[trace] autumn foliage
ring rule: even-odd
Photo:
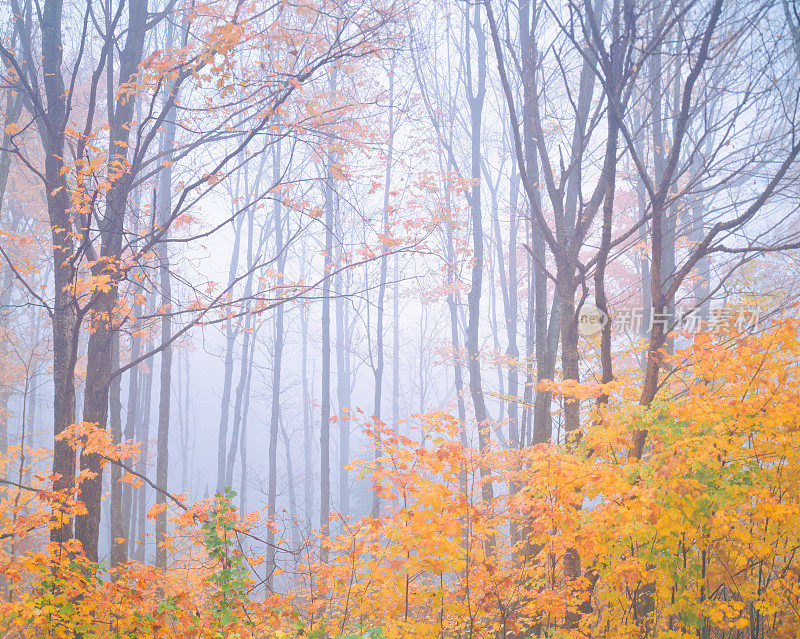
[[[232,507],[230,492],[191,506],[176,497],[170,510],[174,520],[171,566],[165,571],[131,562],[108,575],[102,565],[86,560],[77,541],[49,542],[49,531],[82,511],[80,496],[52,490],[53,477],[26,477],[25,465],[48,453],[9,451],[4,479],[0,527],[3,637],[284,637],[297,635],[415,637],[557,636],[569,637],[796,637],[800,631],[800,454],[797,443],[800,415],[798,321],[786,319],[761,336],[702,335],[675,357],[660,401],[645,409],[636,405],[624,384],[579,389],[584,396],[610,393],[609,404],[597,404],[580,439],[562,447],[542,445],[519,450],[496,450],[482,455],[459,444],[459,423],[440,411],[412,418],[409,438],[378,428],[382,458],[354,464],[383,497],[383,516],[343,522],[331,538],[312,537],[283,589],[268,590],[257,578],[263,529],[273,524],[256,512],[243,517]],[[126,464],[137,452],[132,444],[111,445],[105,432],[79,425],[64,435],[102,452],[108,463]],[[648,430],[647,450],[641,461],[628,456],[633,432]],[[494,482],[496,497],[489,503],[480,498],[482,481]],[[323,566],[315,561],[319,543],[328,544],[330,560]],[[139,481],[129,473],[122,481]]]

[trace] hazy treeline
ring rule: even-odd
[[[585,402],[555,397],[544,380],[607,383],[624,376],[639,380],[638,403],[649,406],[669,372],[662,359],[686,338],[671,334],[691,313],[710,324],[727,308],[745,309],[748,322],[784,313],[795,300],[797,287],[800,15],[791,1],[645,0],[426,2],[381,1],[253,2],[158,0],[11,0],[0,8],[0,112],[3,128],[0,152],[0,446],[55,450],[38,468],[64,488],[79,479],[86,513],[52,532],[53,540],[77,537],[90,557],[116,565],[131,558],[166,567],[167,509],[149,519],[149,507],[182,493],[192,502],[232,486],[241,511],[262,509],[279,523],[267,540],[268,562],[290,566],[313,529],[341,529],[332,512],[348,520],[393,508],[348,466],[381,450],[372,425],[407,433],[406,418],[438,407],[463,423],[462,441],[485,451],[569,440],[586,419]],[[78,422],[110,430],[114,440],[140,442],[141,453],[133,468],[109,463],[96,451],[75,452],[62,434]],[[590,305],[609,320],[597,331],[586,331],[580,316]],[[638,430],[629,455],[639,458],[647,448],[647,430]],[[150,481],[140,486],[118,480],[131,472]]]

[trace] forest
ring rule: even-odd
[[[800,628],[800,0],[1,0],[0,5],[0,639],[369,639],[797,639]]]

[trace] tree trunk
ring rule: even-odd
[[[168,236],[168,221],[172,206],[172,178],[171,159],[175,138],[176,126],[174,120],[166,123],[163,145],[167,162],[161,170],[158,198],[160,224],[165,233],[163,242],[157,248],[159,263],[161,306],[161,358],[157,445],[157,459],[156,482],[160,489],[156,496],[156,503],[160,508],[156,521],[156,545],[155,564],[157,568],[166,569],[167,559],[166,537],[167,529],[166,497],[162,491],[168,491],[169,453],[169,435],[171,400],[172,355],[171,294],[171,280]]]
[[[245,513],[247,510],[247,494],[248,472],[247,450],[246,441],[248,429],[248,418],[251,395],[251,389],[253,365],[256,343],[257,345],[256,335],[254,334],[250,344],[249,359],[241,418],[240,441],[240,489],[239,493],[240,499],[240,512]]]
[[[394,281],[393,290],[393,328],[392,347],[393,351],[392,370],[392,429],[395,436],[399,431],[400,409],[399,403],[400,395],[400,339],[399,341],[400,327],[399,298],[400,298],[399,278],[400,272],[398,255],[395,254],[393,262],[393,277]]]
[[[327,563],[328,553],[325,537],[329,535],[330,501],[330,419],[331,415],[330,400],[331,352],[331,320],[330,299],[331,295],[330,274],[333,268],[333,259],[334,206],[333,177],[330,170],[331,158],[326,163],[324,180],[325,228],[325,242],[324,273],[326,277],[323,283],[322,318],[322,361],[321,384],[320,437],[320,501],[319,524],[323,537],[320,550],[320,560]],[[329,87],[332,96],[336,86],[335,73],[330,76]]]
[[[385,298],[388,273],[388,256],[384,256],[380,264],[380,276],[377,301],[376,352],[374,372],[373,415],[373,421],[376,428],[383,427],[381,416],[382,406],[382,393],[384,366],[384,330]],[[392,64],[389,74],[389,92],[388,133],[387,153],[384,180],[382,220],[382,233],[388,236],[390,232],[389,225],[389,213],[394,142],[394,111],[393,107],[394,93],[394,64]],[[373,491],[372,516],[376,518],[380,517],[380,497],[377,491]],[[375,450],[374,457],[376,463],[382,454],[380,446],[381,440],[377,432],[374,439]]]
[[[118,545],[116,540],[125,537],[126,532],[122,514],[122,500],[123,484],[119,481],[122,476],[121,468],[115,464],[111,466],[110,480],[111,488],[111,500],[109,520],[109,551],[112,555],[114,547]],[[111,382],[110,393],[110,425],[112,436],[112,440],[115,445],[120,443],[123,437],[122,430],[121,411],[122,407],[121,398],[121,378],[118,374]],[[114,343],[112,347],[112,360],[111,364],[113,369],[118,369],[120,364],[119,357],[119,331],[114,334]]]
[[[64,165],[66,113],[66,93],[61,67],[63,57],[62,34],[63,0],[44,0],[41,18],[41,44],[43,77],[46,100],[46,113],[38,114],[37,121],[45,156],[45,188],[53,249],[54,291],[52,327],[53,335],[53,379],[54,389],[53,410],[54,448],[53,473],[57,478],[54,482],[54,489],[70,488],[74,485],[76,468],[75,451],[59,435],[75,421],[75,396],[74,379],[78,337],[77,304],[70,285],[74,278],[72,226],[69,213],[70,203],[64,174],[61,170]],[[72,521],[50,530],[50,539],[54,542],[64,541],[73,537]]]
[[[301,365],[303,405],[303,440],[304,462],[304,508],[307,524],[310,530],[314,509],[313,448],[313,409],[311,395],[309,390],[308,357],[308,332],[309,312],[308,308],[301,308],[301,336],[302,342]]]
[[[152,360],[150,360],[141,375],[140,381],[142,389],[140,393],[139,423],[137,429],[137,439],[140,443],[140,457],[137,464],[136,471],[143,475],[147,473],[147,466],[149,453],[150,425],[153,379]],[[137,497],[136,530],[138,538],[136,550],[133,557],[140,563],[144,563],[146,555],[147,494],[148,490],[146,483],[137,488]],[[155,307],[155,297],[151,293],[147,306],[150,310]],[[149,340],[145,348],[145,352],[152,350],[153,343]]]
[[[113,181],[106,200],[105,211],[100,224],[101,234],[100,260],[96,260],[91,267],[92,276],[109,275],[109,287],[96,292],[97,298],[90,315],[91,331],[88,345],[83,420],[102,429],[107,428],[109,395],[112,371],[113,347],[118,347],[116,309],[119,293],[119,277],[118,266],[122,249],[123,228],[128,196],[133,183],[130,172],[123,174]],[[86,506],[87,514],[76,517],[75,533],[89,559],[97,562],[104,461],[98,454],[80,454],[80,471],[88,470],[91,474],[81,483],[81,499]],[[119,85],[128,83],[136,72],[142,57],[147,18],[147,0],[132,0],[129,4],[129,27],[124,48],[120,56]],[[129,136],[135,101],[127,96],[115,96],[109,91],[108,100],[115,105],[109,116],[110,133],[109,157],[112,162],[127,163]]]
[[[553,301],[552,328],[548,330],[548,310],[545,241],[541,229],[533,221],[533,212],[542,210],[540,191],[537,187],[533,192],[534,201],[528,201],[531,220],[530,232],[531,282],[529,309],[533,309],[533,317],[529,318],[534,334],[530,336],[534,344],[536,364],[536,385],[545,380],[552,380],[555,372],[555,359],[560,326],[557,300]],[[534,33],[536,17],[531,15],[530,1],[520,2],[519,13],[523,97],[522,116],[522,136],[524,144],[524,167],[531,183],[538,185],[540,180],[535,136],[534,117],[536,94],[536,69],[538,54]],[[551,392],[536,388],[533,411],[533,426],[530,440],[532,444],[549,443],[552,437]]]
[[[289,510],[291,521],[292,547],[293,551],[297,551],[300,547],[299,528],[299,519],[297,511],[297,501],[296,486],[294,470],[291,451],[291,444],[290,439],[282,422],[281,423],[281,432],[284,443],[284,450],[289,488]]]
[[[133,486],[127,482],[122,487],[120,511],[120,521],[121,527],[119,535],[114,535],[110,552],[110,566],[112,570],[117,566],[127,561],[129,553],[129,542],[132,538],[130,532],[133,495]],[[133,441],[136,436],[136,421],[139,414],[137,409],[140,401],[139,383],[140,376],[139,365],[129,368],[128,379],[127,411],[123,436],[124,440],[128,442]],[[137,321],[140,315],[140,306],[138,298],[134,300],[132,313],[133,317],[132,324],[133,331],[130,357],[131,361],[135,361],[141,356],[141,337],[138,333]],[[138,236],[138,215],[134,220],[133,232],[134,236]],[[114,504],[114,496],[112,493],[112,512],[116,508]],[[136,250],[135,243],[132,250]]]
[[[250,370],[252,363],[250,358],[251,342],[255,341],[253,333],[253,319],[250,313],[253,288],[254,268],[254,210],[252,206],[248,215],[247,246],[247,257],[246,268],[248,273],[245,281],[244,298],[244,311],[245,315],[244,336],[241,353],[239,380],[235,393],[233,427],[227,457],[224,486],[232,487],[236,455],[241,435],[243,405],[245,397],[245,390],[248,384]]]
[[[230,318],[226,318],[226,345],[223,388],[218,436],[217,485],[215,490],[219,491],[225,486],[226,468],[227,435],[234,363],[234,353],[236,333],[233,322]],[[242,217],[238,217],[234,225],[234,238],[228,276],[228,288],[232,287],[236,277],[240,250]],[[237,195],[239,177],[237,175]]]
[[[281,425],[281,379],[283,351],[285,339],[284,316],[284,305],[280,303],[275,312],[275,335],[273,353],[271,409],[268,452],[268,518],[274,522],[276,515],[277,487],[277,455],[278,435]],[[275,232],[275,253],[278,257],[277,262],[277,273],[282,274],[285,265],[282,212],[280,202],[276,199],[273,205]],[[274,544],[275,532],[271,527],[268,531],[268,563],[274,571],[276,564]],[[281,151],[279,142],[274,148],[274,179],[276,183],[280,176]],[[275,289],[280,291],[283,276],[279,274]],[[270,573],[267,586],[272,587],[272,573]]]
[[[477,426],[479,430],[479,449],[481,453],[489,452],[490,442],[488,416],[483,393],[479,352],[479,331],[481,296],[484,259],[484,244],[481,203],[480,171],[481,149],[481,122],[485,91],[486,69],[486,56],[485,37],[480,22],[480,4],[475,4],[473,21],[468,18],[465,33],[467,45],[468,84],[471,132],[471,177],[474,182],[469,199],[473,254],[471,274],[471,287],[468,296],[468,321],[465,342],[468,358],[469,384]],[[470,69],[470,30],[474,33],[477,44],[477,88],[473,89]],[[482,494],[484,501],[490,501],[493,496],[492,482],[486,481],[482,485]],[[481,467],[481,476],[485,479],[489,474],[489,468]]]
[[[337,423],[339,431],[339,463],[338,476],[339,500],[338,509],[341,516],[347,518],[350,513],[349,484],[349,473],[347,468],[350,459],[350,385],[351,381],[350,358],[350,348],[347,340],[348,312],[348,307],[343,294],[342,274],[338,273],[334,278],[336,326],[336,365],[337,373],[336,382],[338,417]],[[340,238],[342,232],[341,225],[337,225]],[[343,246],[339,250],[343,252]]]
[[[168,491],[169,451],[169,435],[171,392],[172,348],[170,341],[172,337],[171,320],[169,314],[169,306],[171,302],[171,277],[169,271],[169,259],[166,246],[163,246],[160,281],[162,304],[165,311],[161,319],[161,336],[163,349],[161,355],[159,411],[157,441],[157,460],[156,483],[164,491]],[[167,523],[166,498],[162,491],[156,494],[156,502],[162,509],[158,514],[156,520],[156,549],[155,566],[161,568],[166,568],[167,557],[166,540]]]

